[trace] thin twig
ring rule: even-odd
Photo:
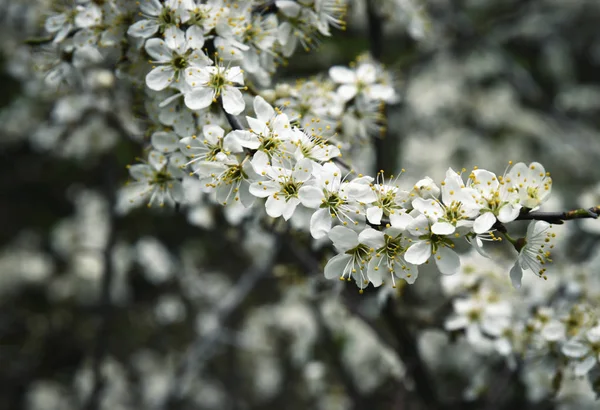
[[[596,206],[587,209],[583,208],[560,212],[529,212],[520,214],[517,218],[517,220],[539,220],[548,222],[554,224],[562,224],[566,221],[578,219],[585,219],[589,218],[594,219],[598,219],[600,212],[600,206]]]

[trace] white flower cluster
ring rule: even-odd
[[[454,274],[461,265],[454,248],[456,241],[465,239],[483,253],[483,241],[501,239],[492,232],[497,225],[513,221],[521,214],[534,210],[549,197],[552,181],[540,163],[516,164],[499,177],[487,170],[475,169],[465,178],[450,168],[439,187],[428,177],[417,182],[411,190],[401,190],[397,178],[385,179],[382,171],[376,178],[353,173],[338,157],[356,141],[373,136],[380,125],[380,104],[398,101],[390,76],[380,65],[362,57],[350,68],[335,65],[329,71],[331,81],[320,84],[315,81],[264,92],[265,96],[283,109],[275,108],[259,95],[252,101],[255,117],[246,116],[247,127],[206,109],[217,102],[230,117],[245,112],[245,72],[264,84],[274,71],[277,58],[291,54],[299,41],[306,47],[319,35],[330,35],[329,26],[341,27],[346,4],[338,0],[256,2],[173,0],[146,0],[139,3],[140,19],[127,28],[128,35],[141,40],[140,46],[154,65],[145,77],[154,106],[158,106],[157,120],[168,128],[152,133],[148,162],[130,166],[132,202],[165,205],[185,202],[184,178],[196,176],[206,191],[216,191],[216,201],[223,204],[238,202],[249,208],[257,198],[264,198],[267,215],[291,220],[299,206],[311,217],[305,223],[314,239],[329,238],[339,253],[325,266],[325,277],[353,278],[361,290],[370,283],[379,287],[387,275],[413,283],[418,275],[418,266],[432,260],[443,274]],[[72,38],[75,44],[86,44],[82,49],[101,42],[102,30],[112,8],[92,2],[79,2],[71,9],[48,18],[46,28],[58,45]],[[544,277],[544,264],[550,260],[549,225],[543,222],[532,222],[525,239],[513,243],[521,253],[510,275],[517,288],[525,270]]]
[[[291,55],[300,41],[307,49],[321,35],[330,36],[329,25],[341,26],[345,8],[344,2],[339,0],[309,1],[274,1],[275,13],[261,13],[262,2],[214,0],[205,2],[172,0],[163,1],[154,0],[141,2],[140,6],[142,18],[128,29],[128,35],[145,40],[145,49],[154,65],[146,77],[146,85],[157,92],[171,86],[184,96],[185,105],[192,110],[205,109],[222,97],[224,110],[233,115],[240,114],[246,106],[240,88],[244,89],[244,73],[250,74],[254,80],[262,84],[268,84],[278,61]],[[213,51],[215,56],[214,64],[209,56]]]
[[[453,249],[457,240],[467,240],[482,252],[482,241],[499,239],[493,234],[494,224],[511,222],[519,216],[522,210],[535,210],[547,199],[551,191],[552,181],[541,164],[515,164],[500,177],[484,169],[475,169],[465,178],[450,168],[439,187],[429,177],[418,181],[410,191],[399,189],[398,178],[386,181],[382,171],[377,178],[343,172],[335,162],[341,154],[339,148],[320,138],[306,134],[301,128],[291,125],[288,116],[258,96],[254,100],[255,117],[246,117],[248,127],[227,132],[219,125],[204,125],[201,136],[194,135],[180,139],[175,133],[156,132],[152,137],[153,152],[149,155],[149,164],[131,166],[131,175],[141,186],[140,196],[152,204],[157,198],[160,204],[179,202],[183,195],[179,180],[183,177],[182,166],[188,167],[191,175],[199,177],[205,190],[216,192],[216,200],[224,205],[238,201],[246,207],[252,206],[256,198],[266,198],[265,209],[269,216],[289,220],[300,205],[311,213],[309,229],[313,239],[328,237],[340,254],[332,258],[325,267],[325,277],[330,278],[354,279],[361,290],[370,283],[380,286],[388,274],[394,284],[396,276],[412,284],[418,276],[418,267],[432,259],[443,274],[454,274],[460,267],[459,257]],[[544,277],[544,265],[550,256],[552,234],[546,221],[531,222],[527,236],[519,246],[519,259],[510,273],[515,286],[519,286],[523,271],[529,270]],[[383,230],[373,229],[385,225]]]
[[[504,267],[474,252],[470,255],[461,256],[462,266],[456,275],[442,277],[442,287],[447,296],[452,299],[452,314],[444,320],[444,330],[464,333],[465,339],[475,352],[485,357],[502,356],[513,369],[518,359],[531,371],[545,373],[544,378],[548,380],[555,379],[552,388],[555,394],[561,385],[559,378],[580,377],[588,375],[597,366],[600,349],[600,323],[595,305],[598,295],[590,292],[595,286],[586,275],[571,275],[582,268],[586,271],[597,264],[597,257],[586,266],[572,267],[561,266],[562,272],[545,286],[541,288],[529,280],[525,280],[523,291],[516,293],[504,273]],[[527,239],[537,230],[547,228],[547,223],[540,221],[530,225]],[[537,360],[526,360],[535,357],[547,357],[541,370]]]

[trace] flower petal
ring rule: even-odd
[[[430,258],[431,254],[431,245],[423,241],[418,241],[409,247],[405,255],[405,260],[410,263],[417,265],[420,265],[426,262]]]
[[[146,77],[146,84],[151,90],[158,91],[162,90],[166,88],[173,82],[175,73],[173,68],[165,66],[158,66],[148,73]]]
[[[313,238],[318,239],[325,237],[331,229],[332,219],[327,209],[318,209],[312,216],[310,222],[310,231]]]
[[[496,221],[496,216],[491,212],[485,212],[476,218],[474,222],[473,229],[475,233],[480,234],[489,231],[492,227]]]
[[[514,265],[510,271],[510,275],[511,281],[513,285],[518,290],[521,286],[521,279],[522,281],[523,272],[517,260]]]
[[[184,102],[186,106],[192,110],[198,110],[203,109],[208,107],[212,104],[214,96],[214,90],[210,88],[201,87],[193,90],[186,94],[184,98]]]
[[[238,115],[244,110],[245,106],[245,102],[242,94],[239,89],[231,86],[225,86],[222,95],[223,105],[223,109],[228,113],[232,115]]]
[[[328,235],[332,242],[334,246],[338,251],[343,252],[356,247],[359,245],[359,237],[357,233],[351,229],[343,226],[337,226],[332,228]]]
[[[447,247],[440,247],[435,255],[436,264],[441,273],[445,275],[451,275],[456,273],[460,268],[460,259],[458,255],[451,249]]]
[[[351,256],[346,254],[339,254],[330,259],[326,265],[324,269],[324,274],[326,279],[333,279],[342,277],[347,266],[351,259]]]

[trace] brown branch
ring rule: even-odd
[[[562,224],[566,221],[578,219],[585,219],[589,218],[596,219],[600,216],[600,206],[596,206],[587,209],[583,208],[560,212],[527,212],[520,214],[517,218],[517,220],[539,220],[548,222],[554,224]]]

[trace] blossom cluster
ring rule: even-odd
[[[598,367],[598,354],[600,343],[600,322],[594,304],[598,296],[594,290],[595,286],[586,275],[576,274],[582,267],[563,267],[563,274],[541,288],[531,281],[525,279],[522,291],[516,294],[506,277],[503,266],[475,253],[462,256],[462,267],[456,275],[442,277],[442,285],[445,295],[452,299],[451,315],[445,319],[443,326],[446,331],[464,333],[466,341],[477,354],[486,355],[495,354],[505,359],[511,368],[515,367],[518,361],[527,358],[543,356],[547,358],[542,367],[535,361],[524,361],[531,371],[543,373],[542,379],[547,381],[549,393],[557,394],[561,378],[589,376],[593,378],[592,370]],[[597,264],[597,258],[593,258],[584,270]]]
[[[150,138],[153,149],[145,162],[130,166],[132,202],[165,205],[185,202],[184,180],[194,176],[220,204],[240,203],[248,209],[257,198],[264,199],[265,211],[271,217],[297,220],[308,214],[304,224],[314,239],[328,238],[338,252],[325,266],[325,277],[354,280],[362,291],[369,283],[379,287],[388,277],[394,285],[397,277],[413,283],[418,275],[418,266],[433,261],[442,274],[453,274],[460,269],[460,259],[453,249],[458,240],[466,240],[483,254],[483,241],[502,239],[494,229],[538,208],[551,193],[552,180],[540,163],[511,165],[502,176],[477,168],[468,173],[449,169],[439,185],[427,177],[415,183],[411,189],[402,189],[399,177],[386,179],[382,170],[374,177],[355,173],[340,157],[358,141],[373,137],[382,124],[381,105],[398,101],[390,75],[378,64],[362,57],[352,67],[332,66],[328,80],[322,83],[317,80],[266,90],[253,98],[253,116],[248,115],[244,126],[234,117],[246,111],[247,80],[267,85],[278,61],[292,54],[300,42],[305,48],[330,33],[329,26],[342,28],[346,5],[341,0],[256,2],[173,0],[146,0],[139,3],[139,17],[125,28],[128,35],[138,40],[139,54],[149,56],[151,67],[145,78],[152,107],[164,129],[157,129]],[[98,61],[105,57],[95,46],[108,41],[107,21],[115,16],[114,3],[83,2],[47,19],[46,28],[56,45],[72,42],[76,52],[97,56],[87,60]],[[525,270],[544,278],[554,235],[546,222],[531,222],[526,237],[513,243],[520,254],[509,276],[518,288]],[[226,115],[207,109],[217,103]]]
[[[218,125],[203,125],[202,134],[180,138],[173,133],[155,132],[152,137],[153,152],[149,156],[149,163],[131,166],[130,173],[142,188],[141,197],[149,197],[149,204],[181,201],[182,168],[187,168],[189,175],[199,178],[206,192],[214,191],[216,200],[223,205],[238,201],[245,207],[251,207],[257,198],[264,198],[265,212],[271,217],[289,220],[300,206],[311,214],[308,224],[313,239],[329,238],[338,252],[325,266],[325,277],[330,278],[354,279],[361,290],[370,283],[378,287],[389,274],[393,284],[397,277],[413,283],[418,275],[418,266],[433,260],[442,274],[454,274],[460,267],[459,257],[453,249],[457,241],[466,240],[483,253],[483,241],[500,239],[494,234],[495,224],[513,222],[521,213],[537,209],[549,196],[553,181],[540,163],[515,163],[500,176],[486,170],[476,168],[469,173],[449,169],[444,180],[439,185],[429,178],[420,179],[409,191],[401,189],[398,177],[386,179],[382,171],[375,178],[340,169],[341,150],[327,140],[307,133],[301,128],[291,124],[288,116],[258,95],[252,103],[256,117],[246,116],[248,127],[227,132]],[[515,286],[519,286],[524,271],[532,271],[543,278],[555,235],[546,221],[531,222],[525,239],[519,247],[519,258],[510,273]]]

